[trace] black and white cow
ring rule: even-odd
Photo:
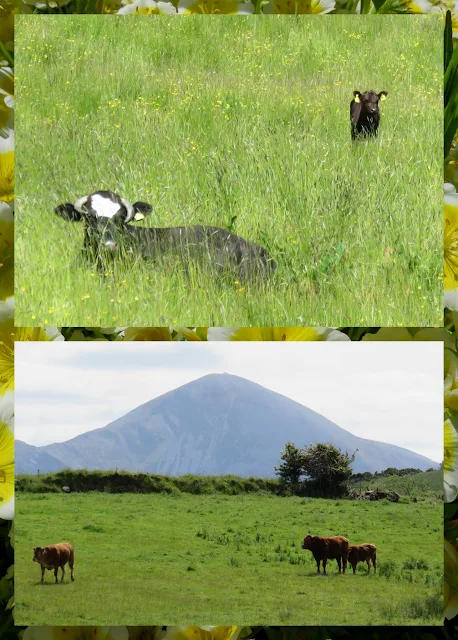
[[[276,264],[265,248],[221,228],[201,225],[166,228],[142,228],[133,226],[129,223],[144,219],[152,210],[151,205],[143,202],[132,203],[110,191],[99,191],[79,199],[73,205],[68,203],[57,206],[53,211],[64,219],[72,222],[85,221],[85,234],[83,250],[91,261],[95,262],[102,269],[108,256],[131,254],[153,260],[170,252],[178,254],[185,263],[196,260],[207,262],[213,270],[220,272],[224,270],[236,271],[238,277],[246,281],[261,279],[272,275],[276,268]]]

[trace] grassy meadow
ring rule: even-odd
[[[304,16],[239,17],[158,19],[137,16],[135,22],[114,16],[20,16],[16,20],[16,324],[26,326],[80,326],[249,325],[384,326],[395,325],[430,326],[442,324],[443,52],[441,16],[334,16],[323,21]],[[189,273],[171,256],[154,263],[135,260],[118,261],[101,275],[82,262],[83,223],[68,223],[53,214],[53,207],[101,189],[112,189],[132,201],[143,200],[153,205],[152,215],[138,225],[160,227],[200,224],[220,226],[266,247],[279,266],[273,279],[263,284],[219,281],[209,271],[192,264]],[[382,105],[379,139],[350,142],[349,106],[354,90],[389,91]]]
[[[301,625],[441,625],[443,616],[443,505],[438,502],[400,503],[288,498],[264,494],[237,496],[214,495],[113,494],[92,492],[83,494],[42,494],[18,493],[15,526],[15,624],[20,625],[122,625],[175,624],[236,624]],[[328,561],[328,576],[317,575],[312,553],[299,548],[306,533],[347,536],[351,543],[373,542],[377,545],[378,573],[367,575],[361,564],[355,574],[338,575],[336,560]],[[40,566],[32,562],[32,548],[66,540],[75,546],[75,581],[54,585],[53,571],[46,571],[45,585],[40,585]]]

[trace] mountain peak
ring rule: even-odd
[[[285,443],[289,441],[300,447],[318,442],[331,443],[342,450],[351,453],[358,449],[353,467],[354,472],[382,470],[390,466],[399,468],[410,467],[425,469],[438,466],[433,461],[400,447],[356,437],[321,415],[286,397],[249,380],[226,372],[209,374],[166,393],[137,407],[105,427],[89,431],[66,442],[39,447],[19,446],[16,450],[16,473],[37,473],[37,464],[41,472],[54,470],[55,466],[92,469],[120,469],[177,476],[185,474],[214,475],[232,474],[242,476],[274,477]]]

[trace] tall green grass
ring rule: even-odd
[[[335,16],[326,20],[284,16],[236,18],[159,20],[72,16],[18,16],[16,23],[17,116],[16,322],[21,325],[108,326],[112,325],[291,325],[306,324],[330,326],[436,325],[442,323],[442,134],[443,30],[440,16]],[[258,286],[237,282],[220,282],[205,269],[184,267],[168,256],[156,264],[122,260],[101,276],[81,261],[82,225],[63,222],[52,213],[55,205],[107,187],[132,200],[150,201],[154,209],[145,226],[206,224],[224,227],[266,247],[279,265],[274,280]],[[388,99],[381,104],[382,120],[378,139],[350,143],[349,105],[353,90],[388,90]]]

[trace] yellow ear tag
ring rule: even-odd
[[[382,101],[386,99],[386,97],[383,93],[380,98],[381,102]]]
[[[145,219],[145,216],[141,213],[140,212],[136,212],[134,216],[134,220],[138,221],[141,220]]]
[[[355,96],[354,98],[354,102],[359,103],[360,103],[360,100],[358,96]]]

